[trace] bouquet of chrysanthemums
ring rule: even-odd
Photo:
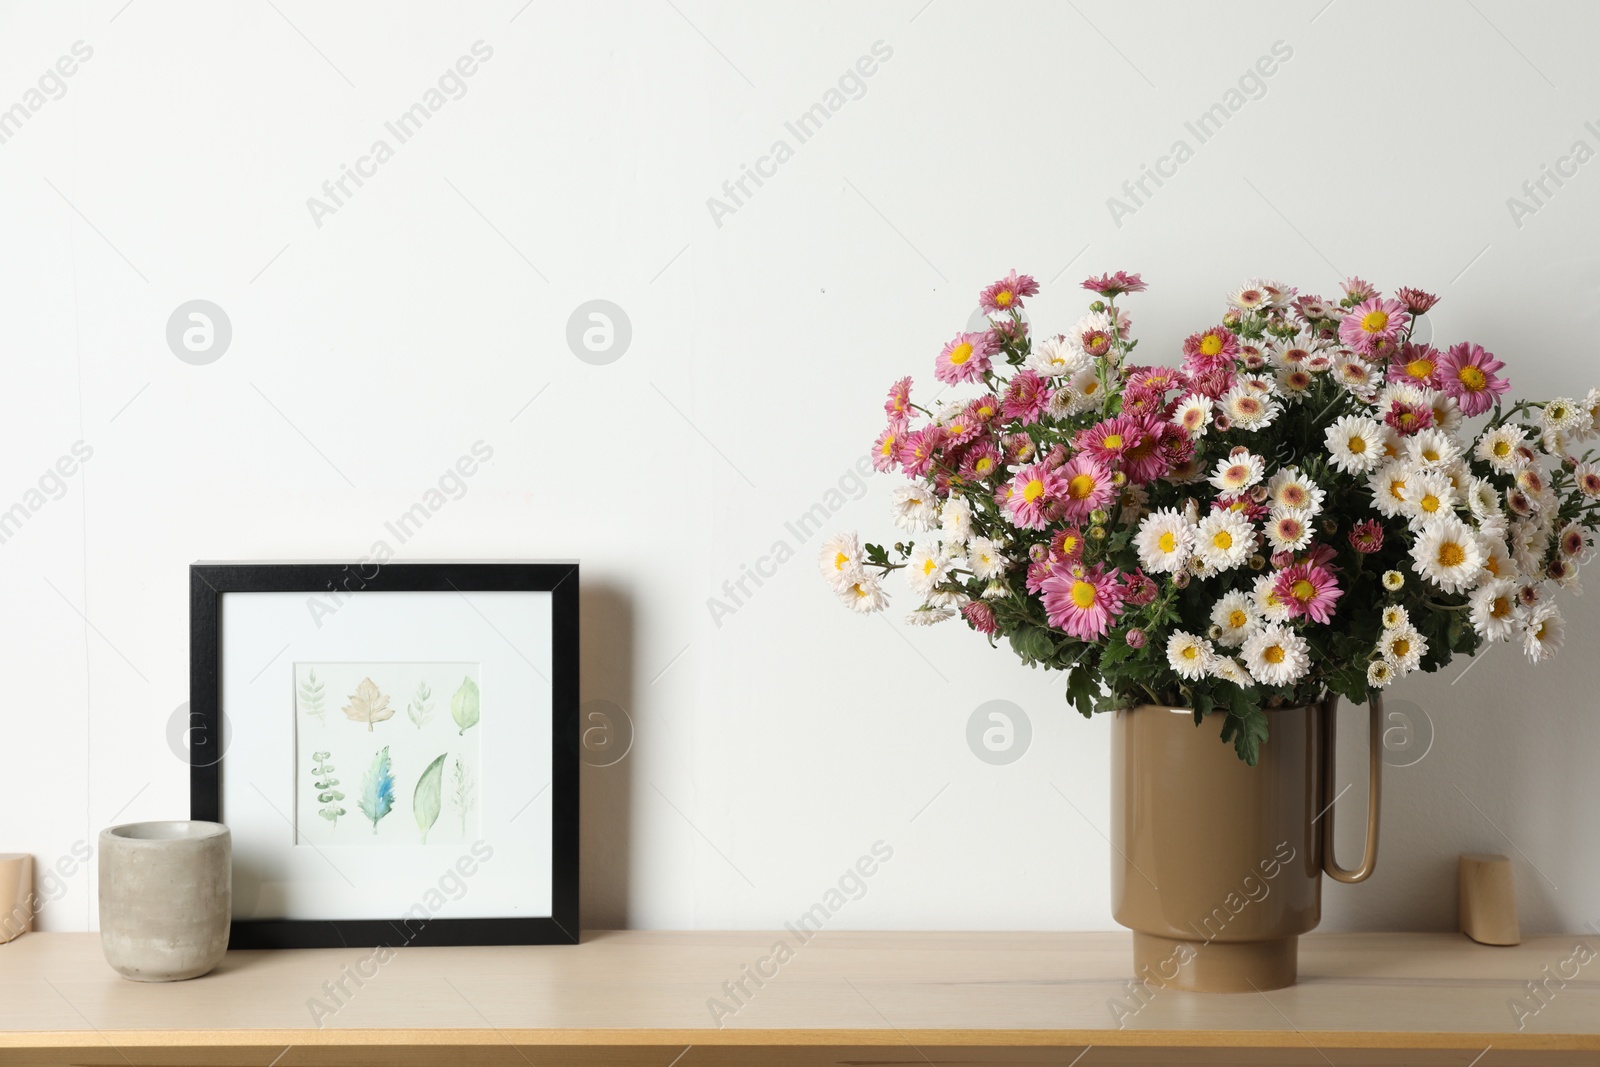
[[[1097,297],[1069,332],[1037,338],[1020,310],[1038,283],[1014,272],[981,292],[989,328],[955,334],[934,359],[935,395],[914,399],[910,377],[895,382],[884,404],[888,419],[871,452],[878,471],[900,470],[909,481],[894,494],[894,520],[906,536],[889,547],[835,535],[822,551],[821,569],[841,600],[859,613],[885,609],[884,574],[901,569],[915,601],[907,622],[924,626],[959,617],[993,643],[1002,635],[1025,663],[1066,671],[1066,695],[1083,714],[1152,703],[1226,715],[1221,735],[1251,764],[1269,727],[1263,709],[1311,704],[1332,692],[1358,703],[1412,671],[1431,671],[1492,641],[1514,641],[1537,663],[1561,647],[1564,621],[1551,597],[1555,587],[1575,587],[1600,517],[1600,389],[1582,399],[1507,402],[1503,362],[1470,341],[1441,350],[1416,338],[1416,326],[1438,297],[1407,287],[1388,298],[1357,277],[1336,302],[1256,279],[1229,293],[1221,322],[1184,338],[1179,368],[1140,363],[1123,297],[1146,290],[1140,275],[1117,272],[1081,283]]]

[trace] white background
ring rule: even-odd
[[[1506,201],[1600,122],[1599,7],[1575,2],[1012,3],[738,4],[685,0],[583,5],[107,2],[0,6],[0,105],[9,105],[80,38],[95,55],[0,151],[0,345],[8,370],[0,507],[10,506],[79,438],[94,458],[0,550],[6,772],[0,776],[1,848],[33,852],[46,867],[110,822],[184,816],[188,778],[166,732],[187,691],[186,564],[197,558],[359,558],[383,540],[402,558],[581,558],[585,697],[625,708],[637,733],[625,760],[584,774],[584,924],[682,928],[775,927],[808,907],[878,838],[895,856],[833,922],[839,928],[1108,928],[1107,722],[1083,722],[1063,704],[1061,679],[1027,671],[954,625],[928,632],[840,611],[788,523],[828,498],[878,432],[882,389],[905,372],[927,382],[938,346],[969,318],[978,288],[1015,266],[1045,282],[1032,319],[1060,329],[1079,315],[1090,270],[1142,270],[1152,291],[1129,302],[1146,353],[1172,361],[1181,336],[1216,320],[1224,290],[1260,273],[1327,295],[1345,274],[1441,292],[1435,340],[1475,339],[1507,361],[1517,395],[1581,394],[1598,375],[1600,161],[1587,164],[1519,227]],[[1427,757],[1388,775],[1378,873],[1367,885],[1327,887],[1324,928],[1451,928],[1457,852],[1483,849],[1513,856],[1525,931],[1571,929],[1600,918],[1599,617],[1593,597],[1568,602],[1572,648],[1553,668],[1534,671],[1504,648],[1455,685],[1462,665],[1397,687],[1436,727]],[[319,228],[305,205],[480,38],[495,52],[452,101]],[[717,225],[705,205],[881,39],[894,55],[754,196]],[[1278,40],[1294,55],[1148,202],[1115,225],[1106,200],[1160,156]],[[980,763],[965,743],[967,716],[991,699],[1013,700],[1031,717],[1031,749],[1009,767]],[[232,319],[232,346],[214,364],[189,366],[167,349],[166,319],[190,299],[214,300]],[[568,316],[597,297],[626,309],[634,339],[610,366],[581,362],[566,345]],[[415,504],[479,440],[494,455],[403,545],[384,526]],[[714,624],[706,601],[783,541],[796,551],[733,612]],[[44,929],[93,927],[93,867],[67,875]],[[827,523],[888,534],[889,478],[875,477]],[[1360,781],[1337,809],[1346,832],[1360,822]]]

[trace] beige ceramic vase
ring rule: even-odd
[[[1220,741],[1221,715],[1195,726],[1191,710],[1145,705],[1114,714],[1112,765],[1112,895],[1114,919],[1133,930],[1135,977],[1151,984],[1204,992],[1246,992],[1284,987],[1295,982],[1298,936],[1315,928],[1320,918],[1321,874],[1356,883],[1373,873],[1378,837],[1382,704],[1376,693],[1370,698],[1371,746],[1367,836],[1363,863],[1353,871],[1338,867],[1333,854],[1332,768],[1336,696],[1311,706],[1269,710],[1270,731],[1255,768],[1239,760],[1232,745]]]

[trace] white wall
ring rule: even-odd
[[[188,778],[165,733],[187,690],[186,564],[197,558],[357,558],[383,538],[404,558],[580,557],[585,568],[584,695],[626,707],[638,736],[625,761],[584,775],[587,925],[772,928],[808,906],[877,839],[895,853],[838,927],[1108,928],[1107,722],[1083,722],[1063,704],[1060,679],[1027,671],[955,625],[926,632],[841,612],[787,522],[827,499],[877,433],[881,390],[904,372],[928,379],[937,346],[970,315],[978,287],[1015,266],[1047,283],[1030,309],[1037,324],[1070,323],[1084,302],[1075,282],[1092,269],[1141,269],[1153,289],[1130,303],[1148,352],[1173,358],[1178,337],[1215,319],[1225,287],[1260,272],[1327,294],[1344,273],[1442,291],[1437,337],[1477,339],[1506,360],[1520,395],[1581,394],[1598,376],[1600,162],[1589,162],[1537,212],[1514,221],[1506,200],[1580,139],[1600,149],[1599,9],[1585,3],[1331,3],[722,4],[693,0],[581,5],[105,2],[0,6],[0,108],[16,102],[80,39],[94,54],[0,149],[0,341],[9,377],[0,451],[0,508],[12,505],[79,439],[94,455],[0,550],[4,732],[0,845],[54,861],[112,821],[185,816]],[[1379,873],[1368,885],[1328,887],[1325,928],[1448,928],[1454,921],[1454,854],[1486,849],[1514,856],[1526,928],[1554,930],[1600,920],[1599,617],[1593,597],[1568,603],[1574,646],[1555,668],[1535,672],[1503,648],[1456,685],[1460,668],[1398,688],[1436,728],[1427,757],[1388,775]],[[337,211],[314,222],[307,204],[480,39],[493,57]],[[564,339],[572,310],[594,297],[615,301],[632,320],[632,346],[610,366],[580,362]],[[1019,763],[989,767],[967,750],[966,719],[991,698],[1026,708],[1034,738]],[[201,297],[227,311],[232,345],[209,366],[180,362],[164,338],[174,308]],[[404,546],[384,530],[479,440],[495,457]],[[1184,128],[1281,40],[1293,55],[1207,144]],[[784,129],[879,41],[893,54],[807,144]],[[1119,226],[1106,200],[1183,137],[1196,153]],[[798,552],[733,613],[714,624],[707,600],[782,541]],[[706,202],[783,138],[795,154],[735,212],[714,220]],[[93,866],[68,876],[44,927],[93,928]],[[884,476],[829,523],[889,533]],[[1354,853],[1360,785],[1339,807]]]

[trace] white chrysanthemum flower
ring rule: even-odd
[[[1293,508],[1305,510],[1312,518],[1320,513],[1326,494],[1324,490],[1295,466],[1288,465],[1275,472],[1267,484],[1269,499],[1275,509],[1288,509]]]
[[[1402,458],[1383,463],[1369,477],[1368,485],[1373,497],[1374,506],[1382,516],[1393,518],[1402,515],[1407,507],[1409,483],[1414,474],[1412,466]]]
[[[1182,399],[1175,410],[1171,420],[1176,425],[1184,429],[1194,438],[1204,436],[1210,423],[1213,403],[1211,399],[1201,394],[1189,394]]]
[[[1228,416],[1235,428],[1248,431],[1258,431],[1272,424],[1282,407],[1265,391],[1242,382],[1229,390],[1218,402],[1218,409]]]
[[[1382,576],[1382,583],[1385,588],[1390,591],[1397,591],[1404,587],[1405,581],[1403,573],[1397,570],[1386,570]]]
[[[1519,426],[1507,424],[1487,430],[1479,437],[1474,449],[1475,457],[1487,463],[1495,470],[1501,473],[1512,473],[1527,462],[1518,451],[1526,441],[1526,436]]]
[[[1466,502],[1473,517],[1481,521],[1504,515],[1499,502],[1499,494],[1494,485],[1485,479],[1473,477],[1468,480]]]
[[[1192,681],[1205,677],[1209,669],[1213,654],[1212,647],[1208,641],[1196,635],[1180,630],[1171,635],[1167,644],[1167,658],[1172,669],[1185,679]]]
[[[1246,517],[1240,513],[1229,509],[1222,509],[1213,511],[1200,521],[1195,533],[1195,558],[1212,571],[1219,572],[1229,570],[1246,562],[1254,550],[1256,539],[1255,529]]]
[[[1235,308],[1245,311],[1252,311],[1268,305],[1268,297],[1265,291],[1252,283],[1248,283],[1230,292],[1226,298],[1228,304]]]
[[[927,605],[923,605],[907,615],[905,621],[908,625],[919,626],[930,626],[951,619],[957,614],[954,610]]]
[[[997,578],[989,581],[984,588],[981,594],[981,599],[988,600],[1000,599],[1010,595],[1010,591],[1002,580]]]
[[[1483,579],[1516,579],[1519,575],[1519,571],[1508,550],[1505,537],[1497,532],[1491,532],[1479,527],[1479,544],[1483,551]]]
[[[1212,676],[1231,683],[1242,688],[1249,688],[1254,684],[1254,680],[1240,660],[1232,656],[1219,656],[1214,659],[1211,670]]]
[[[1578,563],[1586,561],[1589,547],[1589,542],[1584,528],[1576,522],[1569,522],[1556,534],[1556,543],[1563,558]]]
[[[1396,678],[1396,673],[1392,665],[1384,660],[1380,659],[1372,662],[1368,667],[1366,677],[1369,686],[1379,689],[1387,688]]]
[[[1274,623],[1264,627],[1248,637],[1242,651],[1247,668],[1255,679],[1265,685],[1280,686],[1290,685],[1302,678],[1310,666],[1309,647],[1304,639],[1289,626]]]
[[[1312,515],[1304,509],[1296,508],[1273,509],[1265,525],[1266,538],[1276,551],[1297,551],[1306,547],[1313,538]]]
[[[1484,583],[1473,592],[1470,603],[1470,619],[1476,633],[1487,640],[1496,641],[1507,640],[1512,636],[1516,623],[1516,583],[1508,579],[1493,579]]]
[[[1379,636],[1378,648],[1382,655],[1402,676],[1419,668],[1428,647],[1425,637],[1413,626],[1408,623],[1401,626],[1387,629]]]
[[[1558,431],[1565,434],[1580,434],[1588,428],[1590,421],[1588,411],[1574,399],[1561,397],[1546,402],[1541,414],[1541,427]]]
[[[1386,631],[1410,625],[1409,615],[1403,607],[1395,605],[1386,606],[1381,615],[1382,626]]]
[[[1251,600],[1258,614],[1267,622],[1282,622],[1289,620],[1290,612],[1288,604],[1281,600],[1274,591],[1276,575],[1272,573],[1263,573],[1254,580],[1251,593]]]
[[[1194,547],[1194,529],[1182,513],[1170,508],[1164,508],[1150,514],[1141,521],[1134,541],[1142,568],[1153,573],[1175,573],[1184,567]]]
[[[968,565],[976,578],[986,580],[998,577],[1003,574],[1009,565],[1009,561],[995,541],[986,537],[979,536],[971,538],[968,544],[966,554]]]
[[[1078,414],[1099,406],[1103,398],[1102,386],[1093,367],[1088,367],[1073,373],[1068,379],[1065,389],[1057,391],[1056,398],[1061,399],[1065,415]]]
[[[1343,353],[1335,359],[1333,370],[1336,378],[1345,389],[1359,399],[1370,400],[1375,392],[1378,378],[1373,365],[1350,353]]]
[[[1237,450],[1234,454],[1219,459],[1208,481],[1224,496],[1230,498],[1235,497],[1261,481],[1264,471],[1264,462],[1261,456],[1242,450]]]
[[[1477,537],[1467,525],[1452,515],[1446,515],[1430,522],[1423,527],[1411,549],[1414,570],[1447,592],[1454,593],[1464,592],[1473,588],[1481,576],[1483,556]]]
[[[1594,387],[1589,390],[1580,406],[1586,411],[1589,417],[1589,426],[1585,436],[1591,436],[1600,435],[1600,387]]]
[[[940,510],[940,528],[941,538],[947,546],[962,546],[973,534],[973,508],[963,497],[954,494],[945,500]]]
[[[1428,405],[1432,408],[1434,427],[1454,436],[1462,424],[1462,417],[1458,403],[1454,397],[1448,394],[1430,391]]]
[[[856,612],[866,614],[881,611],[886,607],[888,597],[876,578],[862,574],[847,585],[837,589],[837,594],[842,602]]]
[[[819,554],[819,568],[822,575],[835,590],[843,590],[855,583],[864,575],[862,554],[857,533],[837,533],[825,541]]]
[[[1523,649],[1530,661],[1539,663],[1554,655],[1561,648],[1564,638],[1564,619],[1554,604],[1542,604],[1528,613],[1523,623]]]
[[[1542,572],[1545,558],[1549,547],[1550,535],[1541,521],[1517,521],[1510,526],[1510,552],[1515,567],[1523,574],[1535,576]]]
[[[893,501],[894,521],[897,526],[911,533],[922,533],[933,529],[938,522],[939,510],[939,499],[932,486],[918,481],[896,488]]]
[[[1315,380],[1311,372],[1302,366],[1286,366],[1278,369],[1274,379],[1276,388],[1280,395],[1291,401],[1298,402],[1304,400]]]
[[[1576,487],[1583,496],[1590,499],[1600,498],[1600,463],[1592,462],[1581,462],[1574,468],[1573,475]]]
[[[1231,590],[1218,599],[1210,614],[1211,621],[1218,629],[1217,639],[1229,647],[1240,647],[1244,641],[1261,623],[1260,613],[1249,595],[1241,590]]]
[[[1069,341],[1081,350],[1087,359],[1092,359],[1097,355],[1083,347],[1083,339],[1095,335],[1116,336],[1117,327],[1108,311],[1095,312],[1091,311],[1079,319],[1067,336]],[[1109,352],[1103,352],[1099,355],[1109,355]]]
[[[953,563],[941,544],[924,542],[915,546],[906,562],[905,572],[908,583],[915,592],[925,597],[930,594],[937,585],[948,578]]]
[[[1386,434],[1381,424],[1369,417],[1357,415],[1344,415],[1333,422],[1325,431],[1325,442],[1333,465],[1346,474],[1367,474],[1384,461],[1384,445]]]
[[[1049,377],[1066,377],[1091,366],[1092,360],[1081,347],[1065,337],[1058,335],[1046,339],[1034,347],[1025,365],[1040,374]]]
[[[958,611],[972,601],[971,597],[958,587],[944,586],[935,589],[925,598],[929,607],[953,609]]]
[[[1303,334],[1293,338],[1287,339],[1271,348],[1271,359],[1275,366],[1286,369],[1298,368],[1315,357],[1320,348],[1320,344],[1314,336]]]
[[[1461,447],[1452,436],[1437,428],[1428,428],[1418,432],[1406,440],[1406,455],[1415,465],[1428,469],[1442,469],[1451,465],[1461,456]]]
[[[1455,502],[1455,489],[1448,477],[1437,471],[1424,470],[1413,472],[1407,480],[1406,498],[1402,511],[1408,518],[1413,529],[1418,529],[1437,518],[1452,514]]]

